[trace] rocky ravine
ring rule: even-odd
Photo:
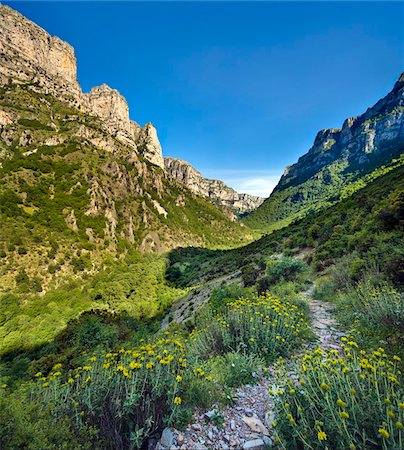
[[[226,407],[223,411],[215,408],[210,411],[199,411],[194,414],[194,422],[183,431],[166,428],[154,450],[205,450],[209,449],[224,450],[262,450],[273,447],[274,443],[271,430],[274,419],[273,406],[273,397],[269,396],[269,391],[276,382],[275,368],[271,365],[268,369],[268,374],[262,377],[256,385],[248,385],[238,388],[235,393],[235,405]],[[317,338],[317,343],[311,345],[317,347],[340,350],[339,340],[345,334],[339,330],[333,315],[334,310],[332,305],[312,299],[312,288],[302,294],[306,299],[310,308],[312,320],[312,329]],[[220,430],[214,423],[217,413],[223,420],[223,425]],[[291,364],[287,376],[294,378],[293,368]]]
[[[192,165],[187,162],[177,158],[171,158],[165,157],[164,162],[165,168],[168,176],[183,184],[193,192],[211,200],[211,201],[232,214],[240,216],[250,212],[257,208],[265,199],[261,197],[255,196],[249,194],[239,193],[234,190],[221,181],[204,178],[200,172],[195,169]]]

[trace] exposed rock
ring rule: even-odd
[[[129,119],[129,109],[125,98],[116,90],[111,88],[105,84],[100,85],[102,86],[93,87],[87,97],[91,111],[97,116],[107,121],[110,125],[114,125],[131,133],[133,132],[132,124]]]
[[[167,212],[156,200],[152,199],[152,201],[153,205],[160,215],[163,215],[166,219],[168,214]]]
[[[207,179],[189,163],[177,158],[166,158],[164,160],[165,168],[168,176],[184,185],[196,194],[209,199],[215,204],[223,208],[227,208],[237,215],[241,215],[250,212],[259,206],[264,200],[264,198],[259,197],[248,194],[239,194],[233,189],[225,185],[222,181]]]
[[[0,10],[1,36],[0,43],[0,50],[4,55],[4,64],[2,63],[0,70],[0,74],[7,78],[12,77],[22,78],[22,81],[28,81],[30,72],[36,73],[42,70],[53,76],[60,78],[77,90],[77,70],[76,61],[73,48],[67,43],[55,36],[51,37],[47,32],[9,7],[1,5]],[[12,60],[14,56],[20,59],[20,64],[16,60]]]
[[[156,129],[151,123],[147,123],[140,131],[138,136],[137,141],[138,148],[141,154],[148,160],[154,164],[160,167],[164,170],[165,167],[162,153],[162,149],[158,138]]]
[[[8,6],[0,5],[0,50],[2,57],[0,68],[0,85],[6,85],[11,81],[15,83],[32,83],[32,89],[47,94],[52,94],[64,100],[72,106],[95,116],[101,120],[100,126],[109,134],[125,145],[137,151],[138,146],[144,158],[164,169],[164,165],[161,146],[155,128],[149,123],[142,128],[135,122],[130,120],[128,106],[124,97],[116,90],[111,88],[105,84],[95,87],[87,94],[83,93],[77,81],[77,65],[73,47],[57,37],[52,37],[43,29]],[[115,147],[110,138],[101,139],[95,136],[93,131],[87,131],[87,138],[91,138],[94,145],[114,151]],[[11,123],[10,118],[5,116],[5,112],[0,112],[0,125]],[[82,129],[78,134],[84,137]]]
[[[79,229],[77,225],[77,220],[73,209],[66,215],[65,221],[67,225],[72,231],[77,232],[79,231]]]
[[[267,429],[261,421],[261,420],[256,417],[243,417],[242,419],[244,423],[246,423],[249,428],[254,432],[265,435],[269,436],[269,433]]]
[[[342,159],[354,164],[364,165],[384,153],[402,151],[404,147],[404,71],[391,92],[363,114],[354,118],[349,118],[344,121],[342,128],[325,129],[318,132],[313,145],[307,153],[299,158],[298,162],[286,168],[284,173],[275,190],[283,189],[299,180],[306,179],[331,162],[337,159]]]
[[[245,218],[244,223],[253,228],[264,230],[270,224],[271,229],[285,224],[284,219],[288,216],[288,223],[302,218],[309,212],[313,212],[335,203],[353,193],[362,181],[364,186],[369,183],[371,173],[378,177],[382,172],[376,170],[383,165],[391,169],[404,150],[404,73],[403,71],[391,92],[360,116],[346,119],[341,128],[333,128],[319,131],[312,146],[306,154],[300,157],[296,163],[287,167],[279,182],[267,200],[251,214]]]
[[[14,122],[14,118],[12,114],[5,111],[0,110],[0,126],[5,126],[13,123]]]
[[[174,441],[174,435],[171,429],[169,428],[165,428],[162,433],[160,440],[161,445],[167,448],[169,448],[173,445]]]
[[[265,448],[265,444],[263,440],[261,439],[253,439],[255,440],[251,440],[244,443],[242,449],[245,450],[264,450]]]
[[[209,410],[211,411],[206,412],[204,416],[204,418],[208,420],[212,420],[215,416],[218,413],[214,410]]]

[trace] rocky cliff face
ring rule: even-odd
[[[71,106],[101,119],[101,126],[107,134],[115,138],[164,170],[162,152],[155,128],[149,123],[143,128],[129,118],[129,109],[125,98],[116,91],[105,84],[94,88],[88,93],[83,93],[77,81],[77,65],[74,50],[68,43],[64,42],[57,37],[50,36],[47,32],[12,9],[0,4],[0,85],[6,85],[12,83],[25,84],[29,83],[34,91],[53,95],[67,103]]]
[[[207,179],[189,163],[180,159],[174,158],[164,158],[164,162],[166,170],[168,176],[174,179],[185,186],[193,192],[206,198],[224,209],[232,215],[240,216],[257,208],[264,200],[263,198],[247,194],[240,194],[233,189],[225,185],[222,181]]]
[[[376,177],[382,175],[388,170],[402,163],[404,151],[404,73],[402,73],[391,92],[360,116],[346,119],[341,128],[321,130],[316,136],[313,146],[294,165],[287,167],[277,186],[269,198],[245,220],[250,227],[268,230],[284,226],[292,221],[302,217],[308,212],[328,206],[349,195]]]
[[[280,190],[309,178],[330,163],[338,159],[346,161],[350,166],[364,167],[381,158],[386,159],[404,150],[404,73],[402,73],[391,92],[363,114],[354,118],[349,118],[344,121],[342,128],[338,128],[322,130],[317,134],[313,145],[307,153],[299,159],[297,163],[287,168],[275,190]]]
[[[49,35],[39,27],[8,7],[0,5],[0,220],[2,224],[0,248],[0,289],[14,289],[17,271],[24,269],[30,277],[40,277],[43,288],[81,271],[96,272],[107,255],[120,258],[133,249],[148,252],[164,252],[177,246],[224,247],[241,244],[252,237],[248,231],[232,221],[221,211],[204,198],[197,196],[184,186],[180,186],[166,175],[161,147],[155,127],[149,123],[142,127],[129,119],[127,102],[117,91],[105,85],[93,88],[89,93],[83,93],[76,80],[76,63],[72,47]],[[51,247],[50,257],[45,257]]]

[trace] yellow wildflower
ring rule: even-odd
[[[387,415],[391,418],[395,418],[395,414],[394,411],[391,410],[387,410]]]
[[[337,405],[341,407],[341,408],[345,408],[347,407],[347,403],[340,399],[337,400]]]
[[[319,430],[318,433],[318,439],[319,441],[323,441],[327,440],[327,436],[325,432],[321,430]]]
[[[174,404],[176,405],[180,405],[182,401],[181,397],[178,397],[178,396],[174,398]]]
[[[382,428],[381,427],[378,431],[378,432],[384,439],[388,439],[389,437],[389,432],[386,430]]]

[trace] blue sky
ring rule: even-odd
[[[157,128],[165,156],[179,157],[189,161],[206,176],[222,179],[240,191],[268,195],[285,167],[309,149],[319,129],[340,126],[344,119],[361,113],[390,91],[404,66],[404,2],[295,2],[52,2],[6,2],[51,33],[60,37],[74,46],[78,62],[78,77],[84,92],[104,82],[117,89],[125,96],[129,104],[131,118],[142,124],[151,121]]]

